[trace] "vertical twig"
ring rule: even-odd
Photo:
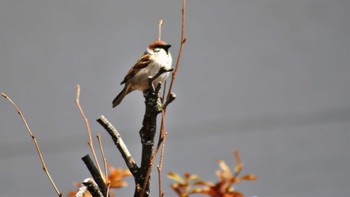
[[[174,72],[172,73],[172,77],[168,91],[167,98],[168,100],[171,96],[171,93],[175,78],[179,67],[180,61],[182,55],[183,47],[186,41],[185,34],[185,27],[186,7],[186,0],[182,0],[182,18],[181,35],[180,46],[176,63]],[[152,166],[154,162],[154,160],[159,150],[160,146],[161,144],[162,146],[162,151],[160,160],[160,164],[162,164],[162,162],[164,154],[165,146],[164,141],[166,133],[165,130],[165,120],[166,108],[164,108],[162,112],[162,116],[160,132],[159,138],[157,146],[154,151],[150,160],[150,166]],[[151,168],[149,168],[147,173],[146,175],[146,179],[145,183],[147,183],[150,177],[151,172]],[[162,188],[161,178],[159,181],[159,187],[160,185],[159,191],[159,195],[160,197],[163,195],[161,186]],[[158,171],[159,175],[157,176],[161,177],[161,169],[162,165],[159,165]],[[140,195],[143,197],[145,188],[144,186],[142,194]],[[165,92],[165,88],[163,94],[163,99],[166,99],[164,98]],[[161,25],[161,21],[159,27],[159,29]],[[159,36],[158,40],[161,37]]]
[[[165,79],[164,83],[163,88],[162,100],[161,98],[163,104],[164,101],[165,103],[166,97],[165,99],[167,87],[167,82]]]
[[[180,46],[176,63],[174,73],[173,71],[172,76],[168,91],[167,98],[168,99],[170,98],[173,86],[179,67],[184,45],[186,41],[185,34],[185,29],[186,9],[186,0],[182,0],[182,16],[181,35]],[[165,108],[162,113],[162,119],[161,123],[160,136],[158,145],[162,144],[161,154],[159,163],[158,167],[159,185],[159,197],[161,197],[164,195],[162,191],[162,177],[161,179],[162,173],[162,164],[164,156],[165,146],[165,141],[167,133],[165,131],[165,124],[166,108]],[[155,150],[158,151],[159,147]]]
[[[104,152],[102,145],[101,133],[100,135],[100,133],[95,137],[97,137],[101,153],[103,159],[105,174],[105,181],[107,188],[107,196],[109,196],[110,186],[110,182],[108,178],[107,162]]]
[[[107,162],[104,152],[102,145],[101,133],[100,135],[100,133],[97,135],[96,136],[98,140],[99,146],[103,160],[104,165],[105,175],[104,173],[105,178],[108,178],[107,163]]]
[[[168,92],[167,98],[169,98],[171,93],[175,78],[176,78],[177,73],[179,66],[182,53],[183,49],[183,47],[186,41],[185,34],[185,26],[186,8],[186,0],[182,0],[182,22],[181,35],[181,39],[180,46],[176,63],[175,69],[173,73],[172,72],[172,77]]]
[[[161,32],[162,28],[161,30],[163,22],[162,18],[159,22],[158,29],[158,41],[161,41]]]
[[[77,84],[76,89],[76,96],[75,103],[76,103],[79,110],[84,120],[86,126],[89,139],[88,144],[90,148],[94,158],[95,162],[97,165],[99,171],[101,175],[103,174],[101,170],[101,168],[97,158],[93,144],[91,133],[91,132],[88,120],[86,117],[84,112],[80,104],[80,86],[81,85]]]
[[[159,163],[157,167],[158,173],[159,189],[159,197],[163,197],[164,195],[162,185],[162,168],[164,155],[165,143],[166,138],[167,134],[165,131],[164,134],[162,142],[162,147],[160,157]]]
[[[26,128],[34,143],[38,154],[41,162],[42,164],[42,168],[46,174],[50,181],[56,192],[59,197],[62,197],[62,193],[59,191],[52,178],[47,168],[44,160],[42,155],[37,141],[36,138],[31,130],[24,117],[22,113],[17,106],[5,93],[1,93],[3,97],[9,101],[13,106],[16,110],[17,112],[20,116],[25,125]]]

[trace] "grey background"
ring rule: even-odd
[[[285,197],[348,196],[350,192],[350,158],[349,154],[350,144],[350,80],[350,0],[233,0],[211,1],[188,0],[186,32],[188,40],[185,47],[182,62],[174,88],[178,98],[168,109],[167,124],[168,137],[163,170],[183,173],[187,171],[200,175],[203,179],[215,181],[216,160],[223,159],[233,167],[232,149],[237,148],[240,152],[245,168],[244,172],[254,172],[258,177],[258,181],[239,184],[236,188],[248,196]],[[90,175],[79,157],[89,152],[86,131],[83,121],[74,103],[76,83],[82,85],[81,102],[90,121],[94,135],[101,130],[108,161],[117,166],[125,166],[113,143],[94,119],[103,114],[118,128],[136,159],[140,158],[139,131],[144,110],[142,94],[138,92],[130,94],[117,109],[111,109],[111,101],[122,88],[119,84],[128,70],[151,41],[157,38],[157,21],[164,18],[163,39],[174,45],[171,49],[175,60],[178,51],[181,20],[181,1],[141,0],[118,1],[106,0],[0,0],[0,90],[9,94],[22,110],[38,140],[52,176],[63,193],[74,189],[73,182],[82,180]],[[0,196],[56,196],[41,168],[35,149],[20,119],[8,102],[2,99],[0,103]],[[130,187],[116,191],[118,196],[130,196],[134,182],[129,178]],[[167,196],[175,196],[168,186],[172,182],[164,177],[164,188]],[[153,190],[153,196],[157,195],[157,190]]]

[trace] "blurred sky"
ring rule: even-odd
[[[235,187],[249,196],[270,197],[291,197],[348,196],[350,177],[350,99],[350,0],[223,0],[219,1],[197,0],[187,0],[186,36],[187,40],[174,89],[178,99],[168,107],[167,120],[168,134],[163,171],[190,172],[197,174],[206,180],[216,181],[215,171],[218,167],[216,161],[221,158],[233,167],[232,149],[237,148],[240,152],[245,168],[244,172],[254,172],[258,177],[258,181],[240,184]],[[94,136],[101,131],[108,161],[115,166],[125,166],[123,160],[105,131],[94,121],[102,113],[117,127],[138,162],[140,158],[139,132],[144,110],[142,92],[131,93],[115,110],[111,106],[112,100],[122,88],[119,84],[128,70],[150,42],[157,38],[157,22],[164,18],[163,39],[172,44],[171,52],[176,60],[180,39],[181,15],[181,0],[124,0],[0,0],[0,91],[7,93],[21,108],[38,140],[50,171],[60,190],[65,194],[74,188],[73,183],[87,178],[89,173],[80,158],[89,152],[85,125],[74,103],[76,83],[81,84],[81,102],[90,121]],[[56,196],[41,168],[34,146],[19,117],[8,102],[2,98],[0,102],[0,196]],[[130,196],[134,187],[132,178],[128,178],[130,187],[116,191],[118,196]],[[168,185],[173,182],[164,177],[164,189],[167,196],[175,196]],[[158,195],[155,175],[152,196]]]

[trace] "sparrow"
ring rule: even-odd
[[[129,70],[121,84],[125,84],[123,89],[115,98],[112,103],[113,108],[120,104],[124,97],[131,92],[135,90],[145,91],[150,88],[148,78],[157,74],[159,70],[163,67],[166,69],[171,69],[172,63],[172,57],[169,51],[170,45],[163,41],[158,40],[151,43],[143,54],[137,61],[133,67]],[[153,85],[155,86],[160,83],[163,83],[169,75],[169,72],[165,72],[158,77],[153,81]]]

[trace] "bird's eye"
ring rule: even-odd
[[[155,48],[154,51],[156,53],[160,52],[160,49],[159,48]]]

